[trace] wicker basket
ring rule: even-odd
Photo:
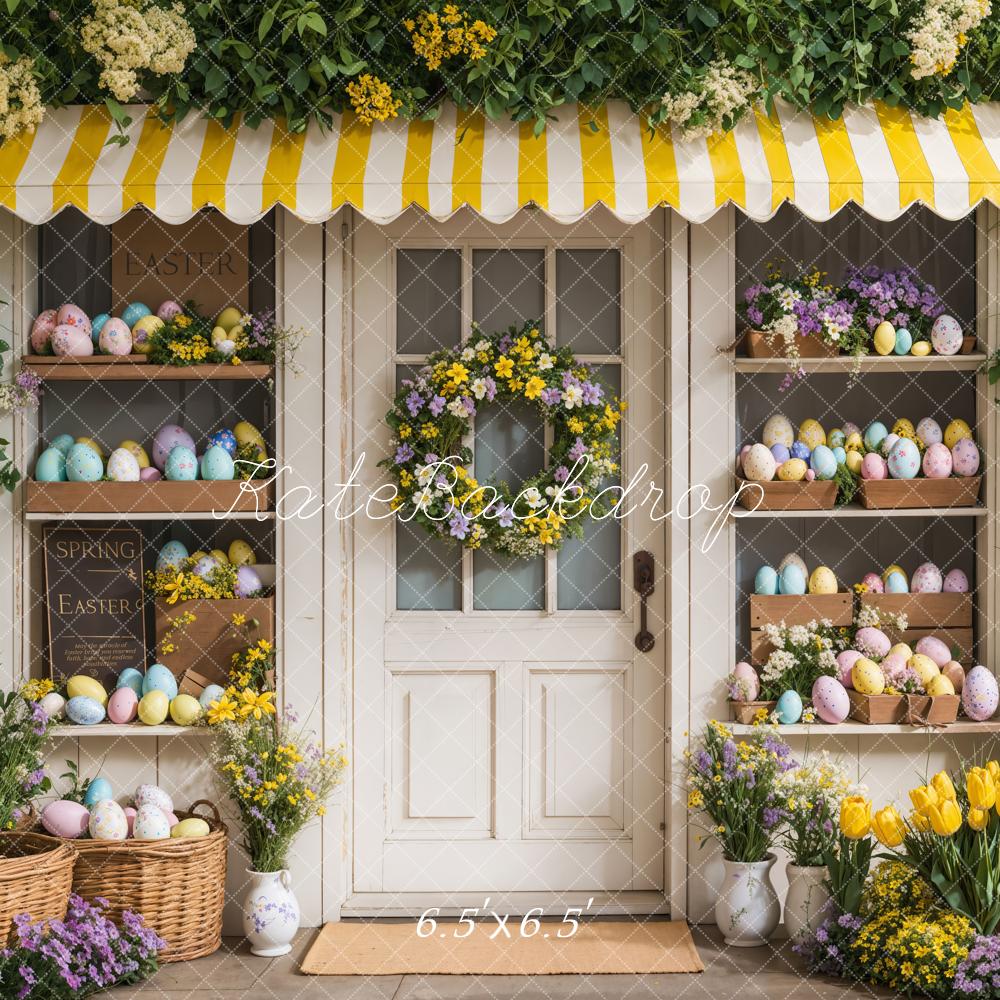
[[[11,831],[0,833],[0,943],[6,944],[11,930],[13,917],[18,914],[29,913],[33,921],[64,918],[72,883],[76,851],[68,843],[49,836],[32,832]]]
[[[158,841],[115,841],[82,839],[74,842],[79,855],[73,877],[73,890],[88,901],[101,896],[110,902],[109,916],[118,921],[123,910],[131,910],[142,915],[146,921],[168,944],[159,956],[161,962],[186,961],[211,954],[220,947],[227,861],[228,833],[214,804],[201,799],[186,813],[178,813],[180,819],[193,815],[199,806],[207,806],[212,812],[209,835],[197,838],[181,838]]]

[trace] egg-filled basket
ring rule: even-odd
[[[73,842],[79,854],[73,875],[73,891],[89,901],[101,896],[109,902],[109,915],[117,921],[125,909],[141,914],[145,920],[168,944],[158,957],[161,962],[187,961],[210,954],[220,948],[227,862],[228,832],[214,803],[199,799],[187,812],[177,813],[179,819],[192,817],[199,806],[210,808],[209,834],[202,837],[183,837],[157,841],[80,839]]]
[[[6,944],[12,928],[13,919],[17,914],[28,913],[33,921],[53,919],[61,919],[65,916],[72,884],[76,851],[69,843],[43,834],[16,830],[0,833],[0,945]]]

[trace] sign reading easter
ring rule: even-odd
[[[216,211],[198,213],[185,223],[171,227],[151,219],[146,212],[130,212],[111,226],[112,243],[111,280],[113,296],[112,315],[121,315],[127,303],[142,302],[154,311],[164,300],[193,301],[204,314],[213,315],[233,303],[245,310],[249,308],[250,270],[249,228],[231,222]]]
[[[54,681],[78,674],[92,676],[106,684],[115,680],[126,666],[144,670],[146,662],[145,620],[143,598],[143,539],[139,530],[125,527],[73,527],[51,526],[44,530],[44,549],[50,669]]]

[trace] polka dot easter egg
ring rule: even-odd
[[[931,343],[935,352],[940,355],[956,355],[962,347],[963,333],[961,325],[957,319],[947,314],[943,314],[935,319],[931,331]]]
[[[121,841],[126,839],[128,835],[128,821],[122,808],[113,799],[104,799],[96,803],[91,812],[88,826],[91,838],[98,840],[110,840]]]
[[[237,449],[237,443],[236,438],[231,430],[223,428],[212,433],[209,437],[207,442],[209,447],[219,447],[228,452],[231,457],[235,457]]]
[[[932,562],[924,562],[914,572],[910,584],[911,593],[938,593],[942,591],[943,581],[941,570]]]
[[[813,706],[820,719],[829,724],[838,724],[843,722],[848,716],[850,709],[849,697],[845,688],[841,682],[834,677],[820,676],[813,684],[811,695]]]
[[[837,672],[837,678],[845,688],[849,688],[853,687],[852,674],[853,665],[864,655],[856,650],[851,649],[845,650],[838,654],[836,658]]]
[[[802,422],[799,428],[798,436],[798,440],[807,445],[811,450],[816,448],[821,445],[826,445],[826,435],[824,429],[817,420],[810,418]]]
[[[968,576],[960,569],[954,568],[945,575],[943,583],[943,591],[949,593],[966,593],[970,590]]]
[[[744,457],[742,462],[744,475],[748,480],[758,482],[769,482],[774,478],[776,470],[776,463],[770,450],[766,445],[758,443],[753,445],[750,450]]]
[[[884,588],[883,581],[879,575],[873,572],[869,572],[863,577],[861,582],[868,592],[873,593],[884,593]]]
[[[1000,691],[995,677],[985,666],[977,665],[967,674],[962,690],[962,706],[967,716],[974,721],[986,721],[994,715],[1000,701]]]

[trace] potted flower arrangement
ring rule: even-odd
[[[716,921],[728,945],[751,947],[764,944],[777,927],[780,919],[780,905],[769,875],[777,857],[771,852],[782,817],[778,789],[779,776],[796,766],[787,745],[764,727],[745,740],[737,743],[728,727],[712,720],[685,756],[689,809],[705,813],[711,822],[707,834],[722,846],[725,879],[715,906]]]
[[[339,750],[326,751],[302,728],[289,708],[279,716],[270,700],[236,701],[227,696],[215,702],[209,718],[218,728],[212,757],[219,777],[239,813],[243,829],[243,846],[249,859],[250,888],[243,906],[244,929],[255,955],[274,956],[287,953],[300,921],[299,907],[291,888],[291,877],[286,865],[294,838],[310,821],[325,814],[325,801],[341,780],[348,761]]]
[[[31,814],[31,801],[49,790],[52,784],[44,772],[45,757],[43,751],[47,741],[48,717],[39,703],[42,697],[54,689],[52,681],[28,681],[21,692],[0,693],[0,830],[11,830],[24,822]]]

